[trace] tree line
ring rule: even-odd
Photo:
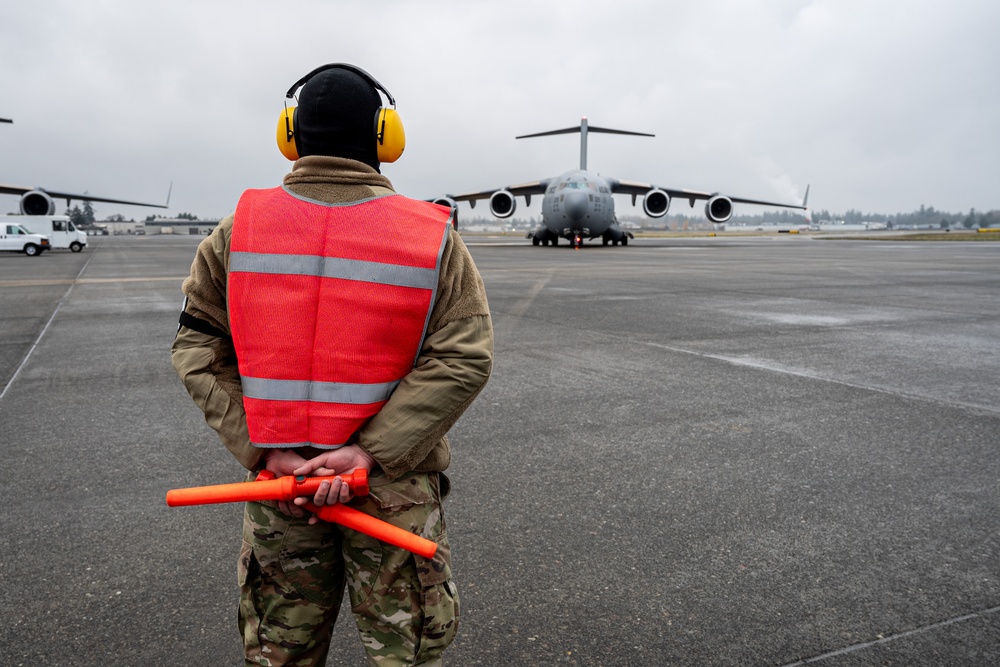
[[[84,201],[82,206],[76,205],[71,208],[67,208],[64,215],[68,216],[70,220],[75,226],[86,228],[94,225],[97,221],[95,215],[94,209],[90,201]],[[199,219],[195,214],[186,213],[180,213],[174,218],[167,218],[166,216],[154,215],[150,215],[145,218],[145,222],[151,222],[157,219],[178,219],[192,221],[198,221]],[[121,214],[112,214],[101,222],[135,222],[135,219],[128,220]]]
[[[961,226],[970,229],[1000,226],[1000,211],[977,212],[974,208],[967,213],[960,213],[940,211],[931,206],[921,205],[918,210],[908,213],[887,214],[867,212],[851,209],[843,213],[832,213],[825,209],[812,211],[811,218],[814,223],[835,222],[842,221],[847,224],[876,223],[884,223],[888,227],[936,227],[947,228]],[[789,210],[751,215],[734,215],[731,221],[736,223],[757,224],[764,222],[784,224],[802,224],[805,218],[801,212]]]

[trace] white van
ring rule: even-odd
[[[68,216],[28,215],[20,215],[18,216],[0,216],[0,224],[18,224],[32,233],[48,237],[51,248],[67,248],[75,252],[80,252],[87,244],[87,236],[70,221]]]
[[[7,251],[22,252],[29,256],[38,256],[45,250],[50,249],[50,242],[46,236],[32,233],[19,224],[8,222],[0,221],[0,250]]]

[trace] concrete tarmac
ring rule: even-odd
[[[818,665],[822,666],[1000,664],[1000,243],[859,242],[785,236],[639,240],[627,247],[533,247],[520,239],[466,238],[486,282],[496,330],[496,369],[487,389],[453,430],[452,495],[445,505],[463,614],[458,638],[446,656],[449,665]],[[169,350],[197,237],[96,237],[83,253],[0,254],[0,446],[4,461],[0,542],[0,665],[242,665],[236,622],[236,562],[241,530],[241,507],[166,508],[168,488],[237,481],[243,472],[209,429],[170,367]],[[334,636],[329,665],[365,664],[352,620],[346,608]]]

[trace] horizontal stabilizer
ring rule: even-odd
[[[654,137],[655,135],[651,134],[605,128],[589,126],[587,118],[583,117],[579,126],[519,136],[515,137],[517,139],[566,134],[579,133],[581,136],[580,170],[585,171],[587,168],[587,138],[589,132],[604,133],[635,136]]]
[[[576,126],[568,128],[519,136],[515,137],[517,139],[556,135],[563,134],[580,133],[582,130],[581,126]],[[653,137],[656,135],[645,133],[619,130],[592,126],[587,126],[588,132],[608,133],[613,134],[639,136]]]

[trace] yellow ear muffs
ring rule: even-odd
[[[377,158],[379,162],[388,163],[396,161],[402,154],[405,147],[405,135],[402,122],[395,108],[395,100],[385,87],[363,70],[355,66],[344,63],[332,63],[315,69],[293,84],[286,94],[285,108],[279,117],[276,132],[276,138],[279,150],[288,159],[292,161],[299,159],[299,153],[297,145],[295,121],[295,107],[287,108],[287,100],[293,99],[296,91],[319,72],[334,68],[341,68],[354,72],[368,81],[386,96],[393,108],[383,107],[376,112],[374,133],[377,146]]]
[[[396,109],[383,107],[377,112],[375,130],[377,145],[377,156],[380,163],[392,163],[399,159],[405,149],[405,133],[401,119]]]
[[[279,117],[276,130],[276,139],[280,152],[289,160],[294,161],[298,160],[299,156],[294,134],[294,115],[296,107],[288,108],[286,107],[282,112]]]

